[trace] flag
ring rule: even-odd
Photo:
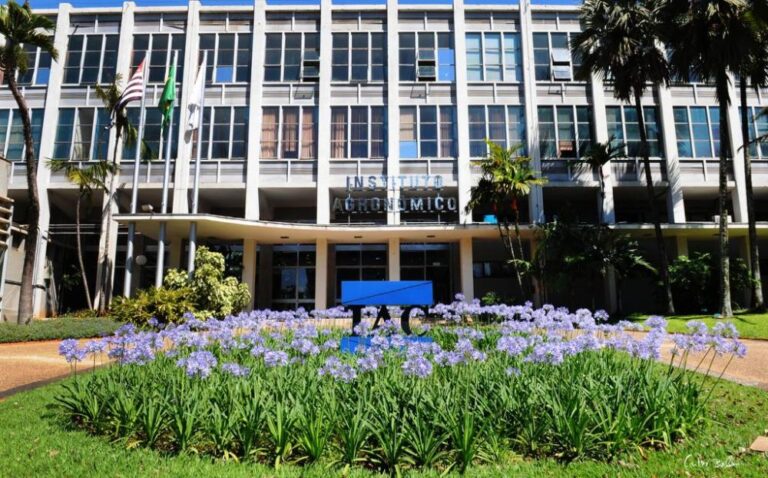
[[[170,69],[158,106],[163,118],[162,124],[165,129],[170,123],[172,118],[175,100],[176,100],[176,65],[172,65]]]
[[[197,130],[200,126],[200,115],[203,102],[205,83],[206,64],[201,64],[189,99],[187,115],[187,129],[190,131]]]
[[[145,60],[141,61],[133,75],[130,79],[118,100],[113,111],[113,115],[123,109],[130,101],[140,101],[144,95],[144,68]]]

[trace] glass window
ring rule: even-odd
[[[386,137],[386,111],[385,107],[371,107],[371,135],[370,158],[382,158],[386,157],[386,146],[387,142]]]
[[[311,310],[314,306],[315,284],[315,245],[281,245],[273,247],[272,289],[273,308],[293,308],[304,307]]]
[[[520,37],[518,33],[504,33],[504,54],[505,76],[505,81],[519,82],[523,82],[522,71],[522,51]]]
[[[264,107],[263,112],[261,147],[261,159],[314,159],[317,155],[317,134],[316,107]]]
[[[43,52],[40,48],[29,45],[24,45],[23,48],[27,58],[27,71],[23,74],[18,74],[17,81],[20,85],[31,86],[47,85],[50,76],[51,58],[49,52]]]
[[[616,145],[624,142],[626,146],[625,153],[628,157],[636,157],[641,156],[641,145],[639,125],[634,107],[622,107],[614,106],[606,108],[608,126],[609,134],[616,138]],[[656,107],[644,107],[644,113],[649,150],[650,157],[661,157],[661,134],[657,122]]]
[[[207,159],[244,159],[246,155],[248,136],[247,126],[248,114],[248,107],[206,107],[203,116],[202,158]]]
[[[347,107],[332,107],[331,128],[331,158],[347,158],[346,148],[347,144],[347,138],[346,134],[347,130]]]
[[[572,56],[569,44],[570,34],[557,32],[548,33],[542,32],[534,32],[533,37],[534,63],[536,81],[573,81],[573,71],[580,65],[580,59],[576,56]]]
[[[586,106],[539,106],[538,110],[539,122],[539,145],[541,157],[545,159],[564,158],[578,158],[583,155],[591,142],[591,133],[592,127],[590,107]]]
[[[455,53],[452,33],[437,33],[438,45],[437,57],[438,71],[438,81],[455,81]]]
[[[447,32],[436,33],[432,32],[421,32],[417,33],[399,33],[399,49],[400,81],[416,81],[420,79],[424,81],[428,78],[433,78],[437,81],[455,81],[455,52],[452,34]]]
[[[508,106],[493,105],[489,106],[469,106],[470,157],[484,157],[487,153],[486,139],[495,143],[505,148],[520,147],[519,154],[525,154],[526,149],[525,145],[526,139],[524,110],[522,106]]]
[[[109,140],[109,129],[110,119],[108,113],[104,109],[84,108],[65,108],[60,111],[59,118],[55,140],[53,158],[60,159],[81,161],[94,160],[107,160]]]
[[[440,106],[440,157],[457,157],[456,144],[456,114],[455,107],[451,106]]]
[[[683,158],[716,158],[720,155],[719,130],[719,111],[717,107],[674,107],[674,113],[678,150],[678,155]]]
[[[437,108],[434,106],[422,106],[419,108],[420,112],[419,135],[420,135],[420,157],[438,157],[437,141],[438,137],[437,132]]]
[[[156,160],[162,158],[165,154],[165,141],[168,135],[162,128],[162,116],[159,110],[154,107],[147,107],[145,110],[145,125],[144,136],[142,139],[142,158],[148,160]],[[180,108],[175,108],[173,116],[173,129],[174,133],[171,139],[171,154],[172,158],[177,157],[178,149],[178,139]],[[132,124],[139,125],[139,107],[127,108],[127,115]],[[133,145],[125,145],[124,150],[123,157],[128,158],[135,158],[136,154],[135,144]],[[211,122],[204,114],[204,126],[206,121]]]
[[[375,244],[358,245],[354,244],[341,244],[335,246],[336,264],[336,290],[337,300],[340,300],[342,289],[341,285],[343,281],[376,280],[386,280],[387,274],[387,246]]]
[[[368,33],[351,33],[351,81],[366,81],[368,77],[369,51],[368,46]]]
[[[382,81],[386,80],[387,70],[387,59],[386,36],[384,33],[371,33],[371,61],[370,76],[371,81]]]
[[[399,33],[399,75],[400,81],[416,81],[416,53],[415,34],[411,33]]]
[[[487,147],[486,146],[485,141],[487,137],[486,131],[485,106],[469,106],[469,125],[470,147],[470,157],[480,157],[485,156]]]
[[[764,141],[758,143],[754,143],[756,138],[768,135],[768,114],[762,114],[763,108],[759,107],[748,107],[747,112],[749,128],[749,137],[750,143],[749,152],[750,156],[762,159],[768,158],[768,143]]]
[[[282,81],[287,82],[296,82],[302,80],[302,74],[316,78],[319,72],[313,62],[319,61],[319,35],[315,33],[271,33],[266,35],[264,75],[264,80],[268,82]]]
[[[278,33],[271,33],[266,35],[266,40],[265,61],[264,70],[265,72],[264,81],[281,81],[282,50],[282,35]]]
[[[547,33],[533,33],[533,48],[534,60],[535,76],[537,81],[548,81],[551,79],[550,70],[549,38]]]
[[[183,78],[184,65],[185,37],[184,33],[172,34],[156,33],[158,34],[140,34],[134,36],[133,49],[133,57],[131,71],[135,70],[148,52],[149,56],[149,69],[147,79],[147,83],[165,83],[174,58],[174,52],[178,51],[178,59],[176,75],[176,82],[180,83]]]
[[[0,153],[4,153],[4,157],[10,161],[24,160],[25,150],[22,121],[20,116],[17,110],[9,110],[0,110]],[[43,109],[31,109],[31,127],[35,152],[39,154],[40,146],[40,140],[42,132]]]
[[[332,81],[347,81],[349,77],[349,34],[345,33],[334,33],[332,40]]]
[[[400,158],[418,158],[417,126],[417,107],[400,107]]]
[[[466,39],[468,78],[469,81],[483,81],[483,68],[482,33],[468,33]]]
[[[368,156],[368,107],[352,107],[350,118],[350,146],[352,158],[364,158]]]
[[[502,68],[503,70],[502,60],[501,33],[485,33],[485,65],[486,81],[502,81]]]

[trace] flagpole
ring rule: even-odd
[[[167,214],[167,209],[170,169],[171,148],[173,135],[173,114],[171,114],[168,127],[168,132],[165,147],[165,160],[161,206],[161,214]],[[165,245],[167,224],[165,220],[161,220],[159,232],[155,282],[155,287],[161,288],[164,274]],[[177,68],[178,56],[178,50],[175,50],[173,67],[174,75]]]
[[[208,51],[204,49],[202,62],[203,76],[202,89],[200,98],[199,115],[197,134],[197,150],[194,176],[191,214],[196,215],[198,212],[198,206],[200,175],[202,151],[203,128],[205,101],[205,84],[207,69],[207,57]],[[188,271],[190,278],[195,268],[194,261],[196,252],[197,240],[197,222],[193,220],[190,224],[188,255]]]
[[[138,184],[140,171],[141,149],[145,124],[145,112],[146,84],[148,75],[147,66],[147,60],[149,56],[149,51],[147,51],[143,60],[142,85],[142,95],[139,112],[139,128],[137,133],[136,148],[134,167],[132,182],[132,190],[130,208],[130,214],[134,216],[137,212],[138,192]],[[134,263],[134,246],[136,225],[135,221],[131,221],[128,226],[128,238],[127,242],[123,290],[124,297],[130,297],[131,293],[131,286]]]

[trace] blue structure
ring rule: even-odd
[[[380,319],[389,320],[390,316],[387,306],[404,306],[401,318],[401,327],[406,334],[411,335],[411,330],[409,324],[410,313],[416,306],[427,307],[434,303],[432,281],[342,281],[342,305],[349,307],[353,312],[353,333],[356,326],[361,322],[362,314],[362,308],[366,306],[380,306],[374,326],[375,329],[378,325]]]

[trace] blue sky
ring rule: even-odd
[[[122,0],[71,0],[67,2],[77,7],[94,7],[117,6],[122,5]],[[134,0],[139,6],[158,6],[185,5],[187,0]],[[204,5],[239,5],[252,4],[253,0],[201,0]],[[465,4],[517,4],[519,0],[465,0]],[[60,2],[53,0],[29,0],[34,8],[56,8]],[[580,0],[533,0],[532,4],[547,4],[568,5],[579,4]],[[320,0],[266,0],[272,4],[317,4]],[[415,4],[442,4],[451,3],[451,0],[400,0],[400,3]],[[344,4],[381,4],[386,0],[335,0],[335,3]],[[20,4],[22,0],[18,0]]]

